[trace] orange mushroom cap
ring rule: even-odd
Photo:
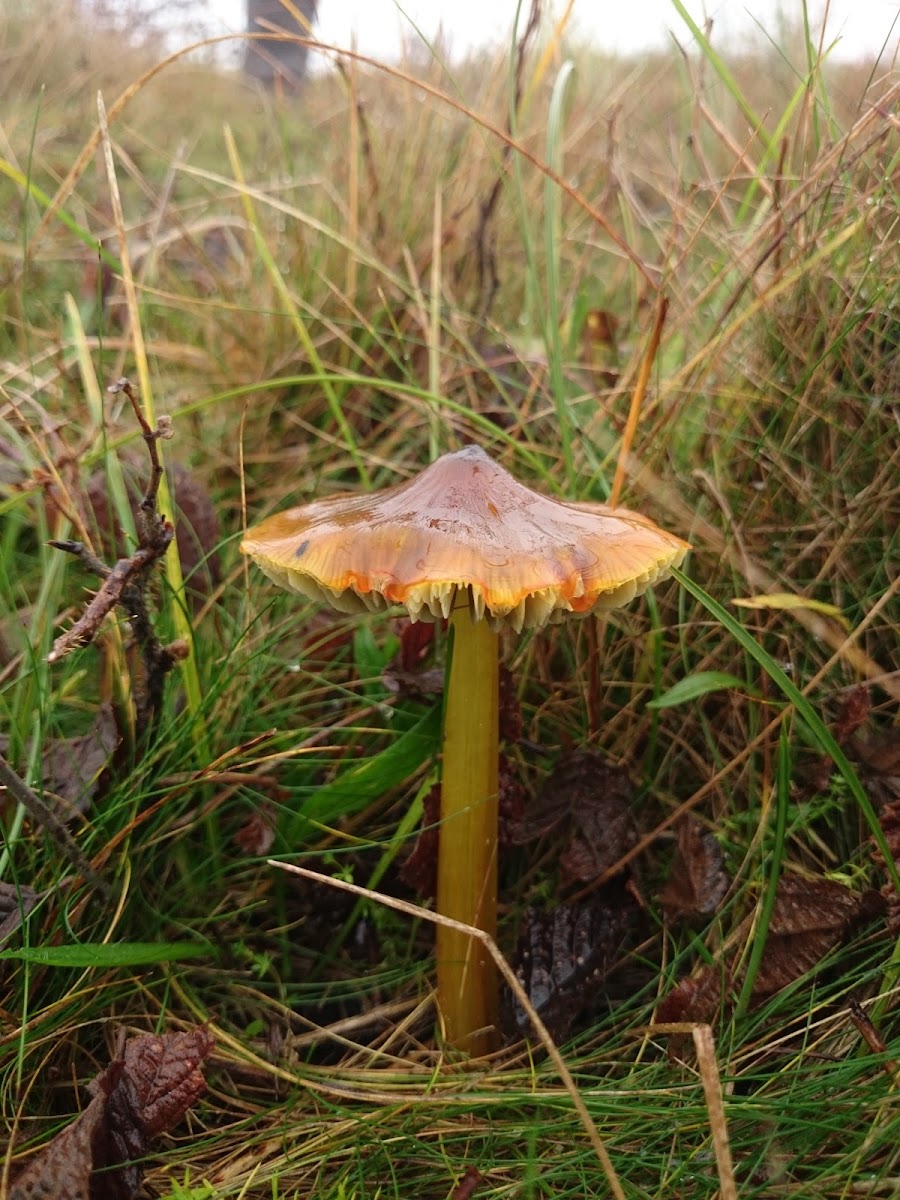
[[[525,487],[476,445],[441,457],[411,480],[373,494],[337,496],[275,514],[247,533],[241,547],[274,582],[348,613],[404,605],[413,620],[448,617],[459,592],[465,592],[474,619],[485,617],[495,626],[536,627],[627,603],[680,564],[690,546],[629,509],[555,500]]]

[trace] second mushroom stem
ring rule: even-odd
[[[450,622],[453,634],[452,653],[445,706],[437,912],[496,936],[498,800],[498,635],[485,620],[473,621],[466,602],[455,607]],[[474,1055],[490,1051],[497,1042],[499,983],[495,966],[484,944],[458,931],[438,925],[436,943],[438,994],[448,1044]]]

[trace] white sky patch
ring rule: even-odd
[[[455,57],[475,49],[508,44],[517,5],[513,0],[331,0],[321,0],[317,34],[326,43],[346,47],[353,45],[362,53],[393,62],[401,56],[404,40],[417,39],[416,26],[429,41],[442,31]],[[671,0],[575,0],[571,28],[603,50],[628,54],[670,46],[672,30],[682,44],[690,44],[690,35]],[[886,56],[883,67],[896,66],[900,41],[900,2],[890,0],[809,0],[807,6],[817,42],[827,8],[826,47],[836,41],[831,57],[843,60]],[[735,49],[748,42],[759,44],[767,35],[780,44],[786,25],[802,23],[803,0],[706,0],[685,0],[685,6],[701,27],[708,15],[714,20],[714,44]],[[244,26],[245,0],[205,0],[211,33],[239,32]],[[566,7],[564,0],[545,5],[545,10],[559,17]],[[522,0],[522,21],[526,20],[531,2]]]

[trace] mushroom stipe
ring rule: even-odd
[[[246,535],[241,547],[277,584],[348,613],[404,607],[413,621],[451,619],[452,643],[446,693],[437,909],[463,923],[496,935],[498,702],[497,698],[498,630],[506,626],[517,632],[625,605],[682,562],[689,545],[631,510],[551,499],[524,486],[476,445],[439,458],[413,479],[373,494],[332,497],[271,516]],[[498,996],[497,972],[478,941],[440,925],[437,934],[438,1003],[447,1043],[472,1054],[487,1051],[496,1043]]]

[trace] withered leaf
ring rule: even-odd
[[[900,802],[900,725],[883,731],[865,740],[858,736],[851,738],[850,749],[853,756],[859,763],[860,778],[876,809],[885,810]]]
[[[245,854],[256,857],[266,855],[271,849],[275,839],[277,821],[274,806],[265,803],[256,808],[234,835],[234,841]]]
[[[670,921],[691,921],[714,914],[730,883],[725,870],[722,852],[714,837],[695,816],[690,815],[678,825],[676,854],[669,878],[660,893],[660,900]]]
[[[475,1167],[470,1164],[466,1169],[450,1196],[450,1200],[469,1200],[480,1184],[486,1182],[485,1176]]]
[[[435,784],[424,797],[422,823],[416,842],[407,858],[400,868],[399,873],[400,878],[405,884],[424,898],[433,898],[437,893],[437,867],[439,840],[440,800],[440,787]]]
[[[575,753],[559,766],[547,780],[538,799],[527,808],[515,839],[520,845],[558,829],[567,836],[567,844],[560,857],[561,881],[565,884],[590,882],[614,866],[623,855],[634,846],[637,836],[631,814],[634,791],[626,771],[610,763],[600,754],[584,751]]]
[[[896,867],[900,872],[900,797],[883,808],[879,820],[892,860]],[[886,903],[889,929],[894,936],[900,935],[900,898],[892,880],[889,877],[882,887],[881,893]],[[872,847],[872,858],[883,867],[885,863],[881,851],[873,842]]]
[[[127,1040],[123,1054],[124,1068],[121,1085],[112,1095],[111,1102],[120,1100],[120,1093],[127,1089],[128,1097],[127,1109],[146,1138],[153,1138],[175,1126],[203,1092],[206,1084],[199,1066],[214,1046],[213,1039],[205,1028],[197,1028],[183,1032],[157,1035],[143,1035]]]
[[[13,1182],[10,1200],[136,1200],[143,1180],[142,1159],[148,1154],[152,1140],[175,1126],[206,1086],[199,1066],[214,1044],[207,1030],[200,1028],[182,1033],[140,1036],[128,1040],[121,1055],[88,1086],[93,1099],[81,1115],[48,1144]]]
[[[681,980],[663,999],[658,1006],[654,1020],[660,1024],[712,1024],[720,1012],[725,994],[730,997],[730,982],[719,965],[705,964],[692,976]],[[668,1056],[673,1059],[683,1053],[687,1038],[686,1034],[671,1034],[668,1040]]]
[[[498,763],[498,840],[500,845],[504,847],[515,844],[516,834],[521,825],[526,806],[526,791],[518,772],[515,762],[507,755],[501,752]]]
[[[501,664],[499,670],[499,714],[498,718],[500,739],[509,742],[517,742],[522,736],[523,726],[521,712],[521,706],[518,695],[515,678],[509,668]]]
[[[16,886],[0,880],[0,945],[10,937],[39,901],[42,894],[24,885]]]
[[[849,738],[853,735],[866,723],[871,711],[871,697],[867,685],[860,685],[849,691],[843,698],[833,729],[834,735],[840,746],[846,745]]]
[[[209,492],[198,477],[179,464],[175,464],[169,478],[175,506],[175,537],[183,574],[189,590],[205,594],[218,582],[220,571],[217,548],[221,534],[217,512]],[[91,476],[87,485],[87,498],[100,531],[103,551],[115,559],[131,552],[113,518],[106,477],[101,471]],[[126,461],[124,465],[126,486],[133,508],[140,502],[144,484],[138,464]]]
[[[657,1007],[656,1020],[660,1023],[711,1023],[717,1015],[722,1001],[724,980],[721,968],[715,965],[706,964],[694,975],[681,980],[664,998]]]
[[[786,873],[779,880],[765,948],[752,988],[751,998],[755,1003],[764,1000],[815,968],[827,954],[849,937],[858,925],[883,910],[883,897],[873,889],[857,894],[838,882],[821,878],[811,879]],[[733,962],[704,966],[695,976],[681,981],[663,1000],[657,1011],[658,1021],[711,1021],[718,1011],[722,996],[722,979],[734,979],[736,988],[741,982],[741,975],[735,975],[736,964],[741,952],[740,946]],[[752,918],[748,916],[743,923],[743,931],[749,936]]]
[[[104,703],[99,707],[93,724],[86,734],[71,738],[53,740],[45,749],[43,763],[43,779],[45,789],[60,798],[69,811],[84,812],[96,795],[102,773],[109,764],[120,740],[116,721],[111,705]]]
[[[858,923],[875,915],[881,905],[881,896],[873,890],[857,894],[838,882],[825,879],[809,879],[787,873],[779,880],[764,953],[753,987],[753,999],[761,999],[780,990],[815,967],[825,955],[844,941]]]
[[[414,622],[404,617],[399,623],[399,648],[396,665],[400,673],[415,672],[421,668],[423,662],[427,657],[434,642],[436,625],[432,622]]]
[[[13,1183],[9,1195],[11,1200],[94,1200],[91,1188],[91,1177],[95,1160],[94,1144],[105,1116],[107,1095],[102,1092],[92,1099],[84,1111],[35,1156]]]
[[[560,905],[548,912],[530,906],[525,912],[514,962],[516,973],[534,1007],[555,1040],[562,1040],[568,1035],[575,1020],[597,991],[622,945],[632,917],[633,905],[628,903],[610,903],[602,897],[594,897],[585,902]],[[520,1033],[531,1033],[529,1017],[517,1004],[513,1003],[513,1016]]]
[[[441,694],[444,686],[444,672],[442,668],[421,668],[411,671],[405,671],[389,665],[382,674],[382,683],[388,691],[403,698],[414,699],[422,699]]]

